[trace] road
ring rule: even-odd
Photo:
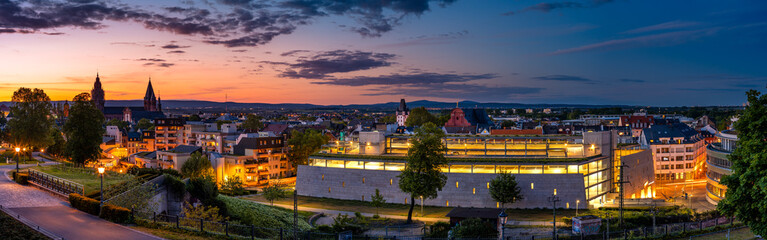
[[[71,208],[68,203],[59,198],[53,196],[42,190],[29,186],[24,186],[14,183],[7,173],[15,169],[15,165],[5,165],[0,167],[0,205],[17,214],[27,221],[63,239],[120,239],[155,240],[160,238],[116,224],[107,221],[75,209]],[[26,167],[35,166],[35,164],[20,165]],[[56,164],[52,162],[47,162],[42,165]],[[35,155],[34,157],[39,160],[45,160]]]
[[[664,192],[668,195],[672,195],[676,196],[675,200],[677,205],[681,205],[690,208],[694,209],[698,212],[702,212],[716,209],[716,206],[710,203],[706,199],[706,180],[688,180],[688,181],[669,183],[660,183],[658,184],[656,197],[662,197],[660,192]],[[690,196],[689,200],[682,197],[686,193]]]

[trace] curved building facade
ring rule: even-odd
[[[716,204],[725,197],[726,193],[727,187],[720,182],[722,177],[723,176],[732,174],[731,163],[728,158],[737,145],[738,138],[736,132],[730,130],[719,132],[716,136],[717,141],[709,145],[706,150],[707,152],[707,187],[707,200],[712,203]]]

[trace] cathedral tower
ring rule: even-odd
[[[154,93],[154,91],[151,83],[151,79],[150,77],[144,100],[144,110],[147,111],[158,111],[157,106],[157,99]]]
[[[94,104],[99,110],[103,112],[104,110],[105,100],[104,91],[102,87],[98,73],[97,72],[96,80],[94,84],[93,88],[91,91],[91,99]]]

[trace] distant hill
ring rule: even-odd
[[[163,108],[172,109],[223,109],[227,107],[231,110],[276,110],[283,109],[287,110],[308,109],[347,109],[392,110],[398,108],[399,102],[392,102],[372,104],[327,105],[319,105],[303,103],[279,103],[275,104],[265,103],[252,103],[224,102],[203,101],[195,100],[162,100]],[[593,108],[616,107],[631,107],[624,105],[595,105],[573,104],[532,104],[510,103],[484,103],[472,101],[463,101],[458,103],[458,106],[462,108],[569,108]],[[423,100],[418,100],[406,103],[409,108],[421,107],[450,109],[455,107],[457,103]],[[143,106],[143,100],[107,100],[105,106]]]

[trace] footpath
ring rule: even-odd
[[[69,203],[44,191],[31,186],[22,186],[12,181],[8,173],[15,169],[15,165],[2,165],[0,171],[0,206],[14,215],[14,217],[30,225],[38,226],[44,234],[56,239],[125,239],[150,240],[163,239],[158,237],[134,230],[99,218],[70,207]],[[58,164],[45,160],[34,154],[35,159],[47,162],[42,165]],[[19,165],[25,167],[35,166],[35,164]]]

